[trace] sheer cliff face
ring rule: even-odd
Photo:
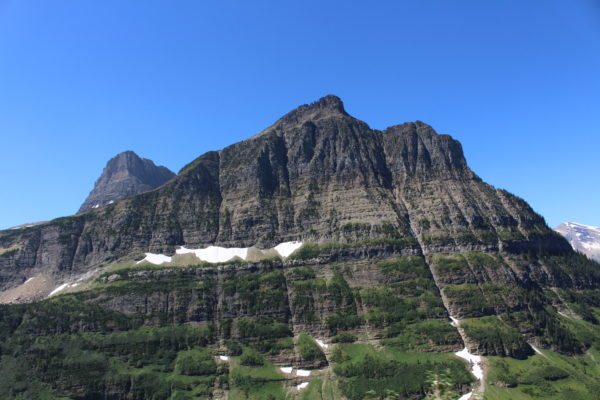
[[[127,197],[147,192],[156,188],[162,185],[175,176],[174,173],[165,167],[157,166],[150,160],[141,158],[135,153],[131,151],[127,151],[118,154],[109,161],[103,171],[100,177],[96,182],[94,188],[89,195],[80,208],[79,213],[95,208],[101,207]]]
[[[0,257],[0,288],[10,287],[37,270],[58,276],[81,272],[117,259],[137,257],[142,251],[169,252],[179,245],[268,246],[288,240],[348,242],[388,239],[414,252],[425,254],[474,250],[523,252],[545,250],[552,253],[571,252],[568,243],[550,230],[541,218],[523,200],[485,184],[467,166],[460,143],[446,135],[440,135],[423,122],[408,123],[377,131],[346,113],[340,100],[331,95],[312,104],[299,107],[256,136],[216,152],[206,153],[181,170],[178,175],[157,190],[120,200],[101,208],[34,227],[0,233],[0,248],[5,250]],[[104,176],[120,175],[120,163],[113,169],[111,160],[97,186],[105,186]],[[96,205],[93,191],[86,204]]]

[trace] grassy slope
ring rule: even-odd
[[[525,360],[516,360],[508,358],[489,357],[490,371],[485,399],[489,400],[530,399],[565,399],[576,400],[597,399],[600,388],[600,383],[597,379],[600,375],[600,365],[597,361],[600,357],[597,350],[590,351],[588,355],[576,357],[566,356],[547,350],[542,350],[544,356],[536,354]],[[506,380],[506,374],[515,387],[505,387],[497,380]]]

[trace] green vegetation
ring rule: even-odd
[[[254,349],[248,347],[244,349],[240,358],[240,364],[246,366],[260,366],[264,365],[265,361],[264,356]]]
[[[430,320],[432,319],[418,322],[408,325],[396,337],[384,339],[381,342],[388,346],[409,351],[432,351],[430,350],[443,351],[457,350],[461,345],[461,339],[458,331],[445,320]]]
[[[452,382],[447,392],[466,392],[472,380],[465,363],[451,354],[463,346],[457,330],[450,325],[441,298],[423,256],[406,256],[382,260],[372,259],[356,264],[343,260],[325,265],[278,265],[272,261],[232,268],[166,267],[132,268],[125,264],[115,267],[83,292],[69,293],[30,305],[0,306],[0,394],[8,399],[104,398],[115,392],[125,397],[163,400],[208,398],[215,389],[227,391],[230,399],[341,398],[423,397],[431,387],[428,375]],[[488,353],[515,356],[522,360],[491,357],[494,382],[489,387],[489,399],[522,398],[592,398],[600,372],[595,362],[600,341],[597,325],[600,315],[600,290],[588,286],[585,279],[596,279],[582,270],[587,264],[581,259],[569,267],[579,285],[577,291],[568,285],[554,290],[489,283],[448,284],[443,289],[450,302],[468,315],[482,316],[461,321],[466,334]],[[330,331],[333,369],[311,376],[311,384],[300,392],[285,391],[284,377],[269,361],[297,355],[308,364],[324,366],[327,361],[319,345],[308,335],[300,334],[294,344],[291,321]],[[457,256],[434,256],[437,266],[448,278],[473,268],[492,272],[504,266],[502,259],[475,251]],[[586,354],[569,358],[547,351],[546,358],[532,354],[520,331],[534,336],[539,344],[567,354]],[[380,338],[381,350],[356,342],[375,337]],[[231,360],[223,363],[216,358],[223,343]],[[550,304],[560,305],[570,317],[560,316]],[[374,278],[363,285],[365,274]],[[546,262],[562,263],[561,257]],[[125,309],[127,314],[110,310]]]
[[[282,270],[272,270],[274,271],[259,273],[234,273],[223,282],[223,291],[225,295],[231,297],[236,296],[239,300],[239,304],[244,307],[243,311],[247,314],[254,315],[261,315],[270,313],[273,310],[284,310],[288,308],[287,304],[286,281]]]
[[[282,384],[283,377],[272,364],[266,361],[260,366],[243,366],[239,360],[232,358],[230,362],[229,387],[229,399],[234,400],[260,400],[264,399],[277,400],[285,400],[285,391]]]
[[[0,257],[9,257],[16,254],[21,248],[20,246],[16,245],[12,245],[11,247],[5,248],[0,247]]]
[[[381,271],[385,275],[396,280],[405,280],[421,278],[427,278],[431,277],[430,271],[423,258],[419,256],[406,256],[380,262],[377,266]]]
[[[338,344],[334,352],[333,359],[336,363],[334,367],[334,371],[340,380],[339,386],[343,394],[351,400],[364,398],[368,396],[375,398],[382,398],[392,392],[408,397],[423,394],[429,386],[428,375],[433,372],[444,372],[449,371],[450,377],[455,384],[457,388],[469,385],[473,380],[464,363],[449,354],[431,353],[409,353],[401,352],[388,348],[383,351],[378,351],[369,345],[349,344]]]
[[[206,330],[183,326],[157,328],[146,327],[129,331],[109,334],[92,333],[64,334],[37,337],[25,335],[16,335],[3,347],[13,355],[3,354],[0,360],[0,370],[11,369],[14,373],[3,376],[3,384],[10,386],[10,390],[0,392],[10,394],[9,398],[43,398],[43,392],[53,399],[55,393],[66,393],[67,397],[76,396],[88,398],[100,397],[109,392],[123,393],[133,398],[166,399],[175,394],[204,397],[212,393],[214,382],[228,372],[217,368],[210,350],[201,346],[208,344],[212,335]]]
[[[359,294],[361,302],[366,309],[365,320],[374,327],[381,328],[387,338],[385,342],[398,348],[408,349],[435,350],[447,350],[460,341],[455,330],[448,324],[445,310],[429,269],[422,257],[408,256],[380,262],[377,266],[389,281],[385,286],[360,289]]]
[[[478,317],[495,314],[494,305],[487,300],[484,294],[479,286],[475,284],[461,284],[459,285],[447,285],[443,287],[442,291],[452,306],[461,310],[463,314],[469,317]]]
[[[451,281],[459,279],[463,282],[472,282],[471,272],[468,265],[467,261],[462,254],[437,254],[432,257],[432,263],[441,279],[444,281]]]
[[[446,371],[438,372],[440,371],[430,371],[427,373],[429,386],[425,400],[456,400],[459,396],[454,387],[454,383],[452,380],[451,372],[448,368]]]
[[[216,373],[217,367],[212,354],[208,349],[204,348],[202,349],[198,349],[179,352],[175,361],[174,372],[181,375],[195,376],[200,375],[211,375]]]
[[[296,320],[303,322],[320,322],[316,311],[324,306],[332,308],[335,314],[328,317],[325,322],[330,331],[334,333],[340,330],[350,329],[360,325],[362,321],[357,313],[354,293],[340,271],[336,271],[329,280],[316,278],[313,270],[307,267],[293,269],[290,274],[290,279],[287,284],[292,288],[290,301]],[[295,276],[298,280],[292,280]]]
[[[504,356],[510,356],[518,358],[524,358],[533,353],[530,347],[525,341],[522,335],[513,328],[496,317],[486,317],[482,318],[466,320],[461,323],[461,326],[468,337],[478,343],[484,354],[492,354]]]
[[[267,318],[259,318],[255,320],[245,319],[238,319],[237,326],[241,342],[251,346],[262,352],[267,352],[276,353],[281,350],[293,347],[292,339],[292,333],[287,323],[280,322]]]
[[[597,360],[600,354],[595,349],[583,356],[565,356],[549,350],[542,350],[543,355],[535,355],[523,360],[495,357],[488,357],[490,368],[488,376],[488,385],[485,395],[486,400],[509,400],[552,399],[569,399],[586,400],[597,399],[600,392],[600,365]]]
[[[343,397],[337,385],[337,380],[328,375],[323,377],[313,377],[308,387],[302,391],[300,398],[302,400],[312,400],[316,399],[323,400],[337,400]]]
[[[326,359],[324,353],[312,337],[302,332],[298,337],[296,345],[297,351],[301,358],[305,361],[321,363],[325,363]]]
[[[336,335],[331,339],[332,343],[353,343],[357,340],[356,336],[350,333],[346,332],[342,332]]]
[[[308,260],[323,257],[328,257],[334,253],[339,251],[383,246],[401,249],[418,245],[415,239],[411,236],[404,236],[402,237],[384,237],[362,240],[354,241],[346,243],[336,242],[312,243],[305,243],[288,258],[298,260]]]

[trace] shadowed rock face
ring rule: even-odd
[[[150,191],[162,185],[175,176],[175,174],[167,168],[162,166],[157,166],[150,160],[142,158],[132,151],[127,151],[118,154],[109,161],[103,171],[100,177],[96,182],[94,188],[90,193],[78,211],[83,212],[95,208],[101,207],[124,198]]]
[[[254,245],[269,247],[288,240],[351,242],[392,239],[417,253],[489,251],[568,253],[572,251],[566,241],[546,226],[544,220],[521,199],[484,183],[468,168],[460,143],[447,135],[440,135],[423,122],[405,123],[379,132],[347,114],[340,99],[334,96],[327,96],[312,104],[299,107],[256,136],[218,151],[204,154],[182,169],[177,176],[156,190],[119,200],[103,207],[29,228],[0,232],[0,249],[12,249],[0,255],[0,289],[11,287],[37,271],[60,277],[83,272],[107,262],[139,256],[143,252],[172,252],[176,246],[200,247],[210,244],[242,247]],[[125,153],[110,161],[82,210],[101,202],[106,205],[127,181],[139,181],[151,187],[166,182],[171,174],[130,153]]]

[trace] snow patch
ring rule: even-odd
[[[26,284],[35,278],[36,277],[30,277],[32,278],[28,278],[23,284]]]
[[[535,351],[534,352],[542,356],[546,357],[540,349],[539,349],[535,346],[531,344],[530,343],[531,348]]]
[[[309,384],[309,382],[303,382],[299,384],[296,387],[296,388],[298,391],[303,389],[307,387]]]
[[[176,250],[176,254],[188,254],[193,253],[200,260],[212,263],[228,262],[237,256],[245,261],[248,254],[248,248],[227,248],[215,246],[210,246],[204,249],[188,249],[182,246],[181,248]]]
[[[229,262],[237,257],[247,262],[250,248],[228,248],[216,246],[211,246],[201,249],[189,249],[182,246],[175,251],[177,255],[193,254],[199,260],[211,263],[218,263]],[[278,245],[273,248],[280,256],[286,258],[296,250],[301,247],[303,243],[298,241],[285,242]],[[145,253],[146,257],[136,263],[138,264],[144,261],[157,265],[172,262],[172,257],[161,254]]]
[[[291,374],[293,370],[293,367],[280,367],[281,372],[285,373],[286,374]]]
[[[312,371],[308,370],[298,369],[296,372],[296,376],[306,377],[310,376],[311,372]]]
[[[467,400],[471,399],[471,398],[473,394],[473,392],[470,392],[460,397],[458,400]]]
[[[153,264],[158,265],[165,263],[171,262],[172,257],[166,256],[166,255],[150,253],[145,253],[146,257],[135,264],[139,264],[144,261],[148,261],[148,262]]]
[[[228,356],[220,355],[219,358],[222,361],[229,361],[229,357]]]
[[[460,321],[454,317],[452,316],[450,316],[450,318],[452,322],[450,324],[454,327],[458,327],[460,323]]]
[[[60,285],[52,291],[51,290],[50,294],[47,296],[50,297],[59,292],[63,290],[68,287],[69,284],[67,283],[65,283]]]
[[[592,226],[579,223],[572,222],[568,222],[564,225],[566,225],[570,227],[577,227],[595,231],[600,232],[600,227]]]
[[[329,345],[325,343],[321,340],[319,339],[314,340],[316,341],[316,342],[321,348],[326,349],[330,346]]]
[[[596,242],[582,242],[581,244],[584,248],[592,250],[599,249],[600,249],[600,243]]]
[[[274,248],[278,253],[279,255],[283,257],[287,257],[291,255],[291,254],[302,246],[302,242],[298,241],[293,241],[291,242],[285,242],[278,245]]]
[[[95,209],[100,207],[100,204],[97,204],[91,207],[94,209]]]
[[[481,365],[481,356],[475,355],[469,352],[466,347],[460,351],[455,353],[455,355],[468,361],[471,365],[471,373],[480,381],[483,377],[483,369]]]
[[[49,293],[47,297],[50,297],[68,288],[73,288],[79,285],[78,281],[77,283],[65,283],[60,285],[52,291]]]
[[[466,347],[460,351],[455,353],[455,355],[468,361],[471,365],[471,373],[475,376],[477,380],[482,380],[484,375],[483,370],[481,363],[481,356],[475,355],[469,352]],[[472,398],[474,391],[472,391],[460,397],[459,400],[468,400]]]

